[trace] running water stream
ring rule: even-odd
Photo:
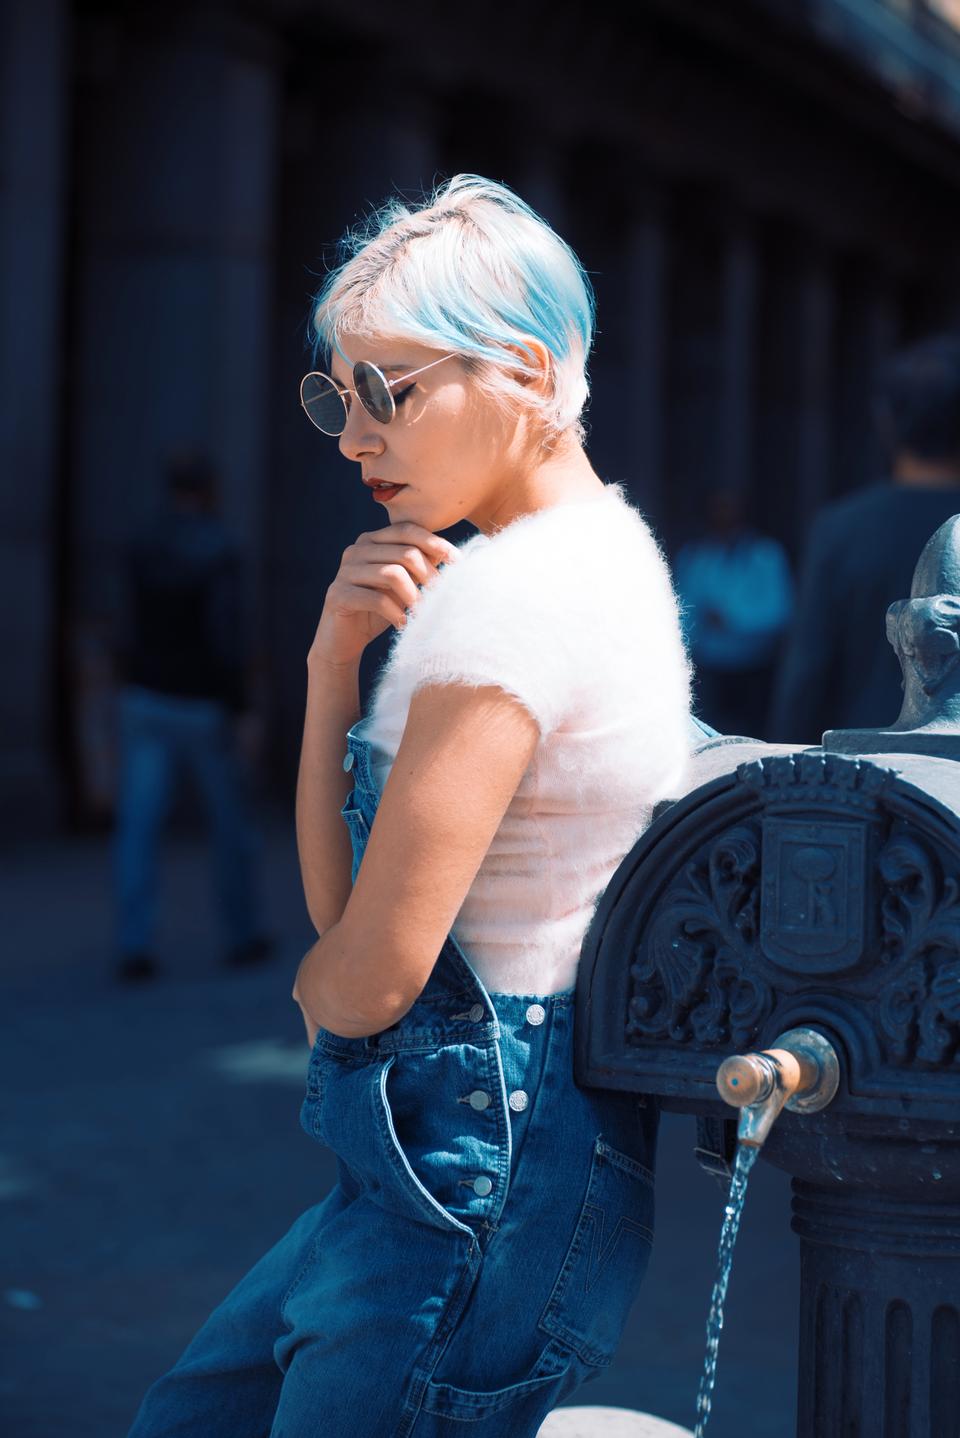
[[[718,1270],[712,1294],[707,1323],[707,1341],[705,1363],[696,1402],[696,1423],[694,1438],[703,1438],[712,1406],[712,1395],[715,1382],[720,1334],[723,1323],[723,1309],[732,1263],[733,1253],[743,1209],[749,1175],[759,1152],[759,1147],[740,1144],[738,1148],[719,1245]]]

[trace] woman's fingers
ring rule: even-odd
[[[400,604],[401,609],[406,609],[415,604],[420,592],[418,585],[401,564],[357,564],[352,566],[345,577],[348,583],[355,588],[386,592]]]
[[[457,550],[446,541],[417,525],[410,523],[363,535],[344,553],[343,578],[352,586],[381,591],[396,599],[402,611],[412,608],[418,600],[420,589],[438,576],[438,564],[450,561]]]
[[[412,521],[362,534],[343,552],[339,573],[328,591],[338,613],[345,618],[352,614],[374,615],[401,630],[406,622],[406,612],[416,605],[422,587],[437,577],[439,564],[456,562],[459,553],[452,544]]]
[[[356,585],[344,582],[339,588],[336,596],[337,604],[347,613],[365,612],[377,615],[396,628],[402,628],[406,621],[405,606],[392,593],[379,588]]]
[[[415,585],[428,583],[438,575],[437,566],[426,557],[422,551],[410,545],[372,545],[358,547],[351,568],[351,577],[362,571],[377,570],[396,570],[408,574]]]
[[[364,535],[360,539],[368,539],[377,544],[398,544],[416,547],[435,565],[441,562],[455,562],[458,556],[457,548],[448,541],[412,521],[404,521]]]

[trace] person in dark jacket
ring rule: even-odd
[[[120,771],[114,863],[118,919],[118,978],[145,979],[155,974],[154,940],[157,845],[180,769],[187,768],[198,785],[211,825],[216,883],[229,963],[240,964],[267,957],[272,948],[263,931],[257,871],[259,840],[253,819],[237,737],[251,723],[247,696],[241,560],[217,513],[217,477],[211,465],[201,457],[180,457],[168,465],[169,506],[160,519],[132,541],[124,556],[124,603],[118,647]]]
[[[902,697],[900,666],[885,636],[885,613],[891,602],[909,597],[914,567],[926,542],[942,523],[960,510],[960,334],[934,336],[894,356],[884,371],[876,411],[880,432],[892,456],[890,477],[827,505],[814,519],[801,565],[800,595],[792,631],[778,673],[767,731],[778,742],[818,744],[825,729],[883,727],[898,718]]]

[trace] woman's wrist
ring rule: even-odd
[[[314,672],[328,676],[340,676],[352,678],[359,673],[361,656],[357,655],[346,659],[335,658],[314,643],[308,652],[307,661],[308,673]]]

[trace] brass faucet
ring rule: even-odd
[[[839,1085],[839,1064],[836,1051],[827,1039],[811,1028],[796,1028],[780,1034],[771,1049],[752,1054],[731,1056],[720,1065],[716,1079],[718,1091],[725,1101],[741,1110],[738,1126],[738,1140],[743,1146],[761,1148],[774,1122],[784,1107],[797,1112],[811,1112],[824,1108],[833,1098]]]

